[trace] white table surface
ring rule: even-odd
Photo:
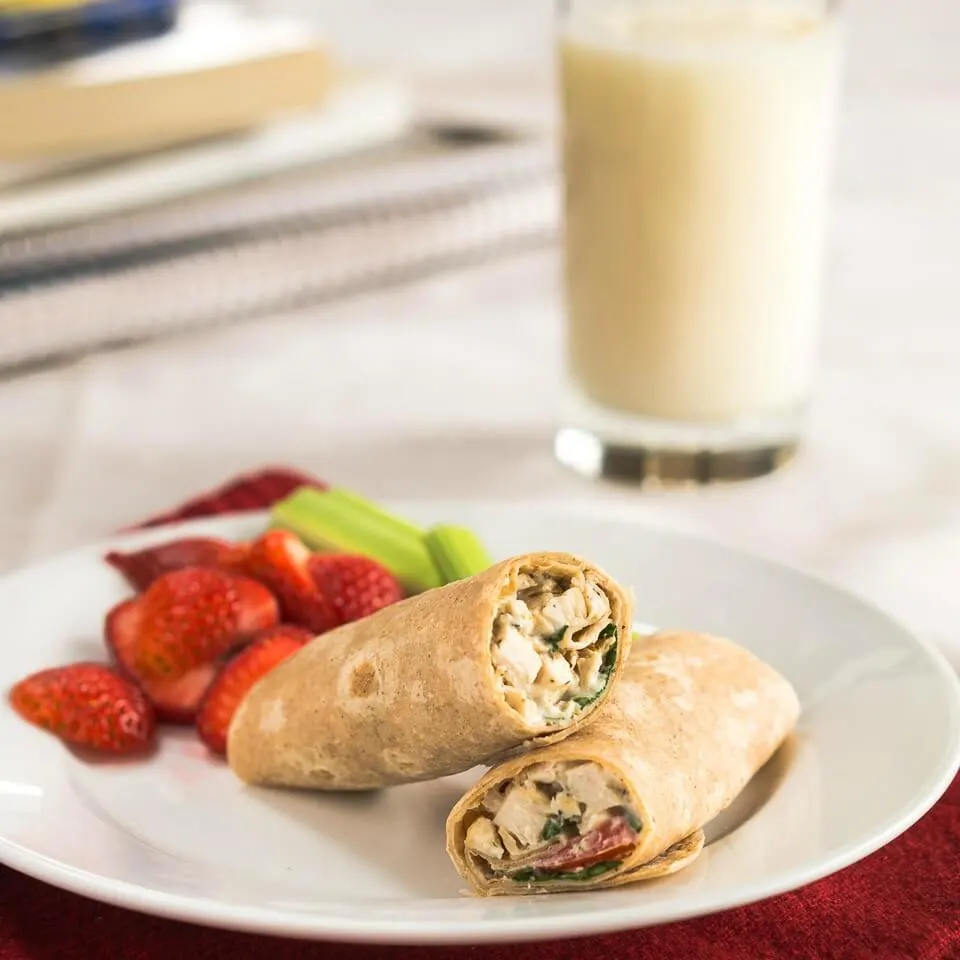
[[[572,509],[609,510],[709,535],[807,568],[857,591],[936,640],[960,666],[960,56],[960,6],[950,0],[876,1],[851,7],[851,44],[835,191],[822,365],[804,451],[793,465],[763,482],[690,491],[646,493],[584,481],[554,464],[549,446],[560,382],[561,321],[554,250],[532,252],[292,314],[95,356],[0,381],[0,570],[97,538],[249,468],[268,463],[290,463],[376,497],[533,497],[569,501]],[[525,12],[522,29],[511,28],[511,4],[417,0],[409,5],[410,17],[448,16],[455,5],[464,26],[447,25],[445,34],[463,40],[458,59],[485,69],[498,34],[511,40],[501,48],[512,62],[542,68],[547,33]],[[351,4],[355,32],[342,13],[330,21],[361,52],[374,3]],[[404,55],[408,60],[451,45],[416,41],[416,20],[410,20]]]

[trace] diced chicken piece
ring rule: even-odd
[[[510,598],[501,608],[501,614],[505,616],[509,623],[514,626],[523,634],[529,634],[533,632],[533,618],[527,605],[517,598]]]
[[[517,858],[523,856],[525,850],[516,839],[511,832],[501,827],[497,827],[497,834],[509,858]]]
[[[562,656],[555,655],[543,658],[542,663],[542,671],[539,678],[539,682],[547,684],[563,686],[570,683],[576,679],[575,675],[567,659]]]
[[[535,580],[529,588],[518,589],[517,593],[518,599],[529,607],[532,613],[536,614],[551,598],[559,593],[556,582],[552,577],[543,577]]]
[[[615,806],[623,804],[624,796],[614,789],[608,775],[594,763],[588,762],[567,768],[560,776],[567,788],[585,807],[583,818],[584,822],[596,815]]]
[[[532,725],[539,725],[543,720],[543,709],[526,695],[523,691],[515,688],[508,688],[503,691],[506,703],[520,715],[524,721]]]
[[[587,626],[582,629],[566,642],[573,650],[580,650],[598,642],[600,632],[608,625],[609,621],[604,619]]]
[[[528,639],[511,627],[508,626],[500,643],[494,647],[494,664],[502,669],[504,676],[515,685],[528,685],[535,681],[540,671],[542,663],[541,658]]]
[[[484,809],[491,813],[496,813],[502,805],[504,794],[498,789],[491,789],[484,795],[483,804]]]
[[[604,657],[598,652],[591,652],[577,661],[577,673],[579,677],[581,690],[593,690],[599,687],[600,673]]]
[[[521,711],[521,715],[524,721],[533,727],[542,724],[546,715],[543,704],[528,697],[525,701]]]
[[[494,822],[501,830],[506,830],[525,845],[532,846],[540,841],[544,824],[550,813],[550,801],[529,781],[522,784],[516,784],[507,792],[502,805],[494,817]]]
[[[560,605],[567,618],[567,622],[576,629],[586,623],[588,618],[586,602],[583,589],[571,587],[560,596]]]
[[[573,795],[566,791],[562,791],[553,798],[551,805],[552,809],[563,818],[579,818],[581,814],[579,803]]]
[[[562,627],[569,626],[576,630],[582,627],[587,623],[586,604],[582,590],[571,587],[561,595],[552,597],[547,600],[539,611],[534,613],[534,621],[536,630],[543,635],[551,635]]]
[[[611,611],[609,599],[600,587],[591,580],[586,579],[585,586],[586,615],[591,621],[609,617]]]
[[[550,636],[562,627],[567,626],[567,621],[564,614],[559,605],[559,598],[553,598],[534,613],[534,628],[539,635]]]
[[[479,817],[471,824],[466,833],[465,842],[467,849],[475,851],[489,860],[498,860],[502,858],[505,852],[499,838],[498,833],[492,821],[485,817]]]

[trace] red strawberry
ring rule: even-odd
[[[325,632],[340,624],[341,620],[333,602],[318,586],[310,570],[311,552],[294,534],[283,530],[270,530],[253,542],[243,566],[243,572],[270,588],[277,597],[284,619],[318,634]]]
[[[282,623],[278,625],[261,631],[252,638],[251,643],[264,639],[288,638],[298,641],[301,645],[306,643],[313,639],[315,635],[310,631],[300,626],[288,623]]]
[[[108,614],[108,631],[112,624],[112,643],[137,678],[144,681],[179,679],[196,666],[210,663],[259,630],[275,625],[278,620],[277,603],[272,594],[259,582],[211,569],[190,567],[162,575],[140,596]]]
[[[10,693],[10,704],[24,719],[56,735],[67,742],[117,754],[140,752],[152,744],[155,730],[153,709],[144,694],[135,684],[104,665],[93,663],[78,663],[40,671],[19,682]]]
[[[139,615],[135,600],[129,600],[115,606],[107,615],[105,627],[105,640],[120,673],[130,678],[141,687],[154,707],[158,720],[178,724],[193,724],[198,705],[203,695],[217,673],[218,665],[214,663],[205,663],[191,669],[181,677],[170,679],[145,679],[138,676],[134,666],[134,657],[137,638],[135,628]]]
[[[183,676],[171,680],[151,681],[141,683],[142,688],[154,706],[159,721],[179,725],[190,725],[194,723],[201,700],[216,676],[219,668],[219,662],[202,664],[187,671]]]
[[[311,562],[311,571],[320,588],[333,602],[343,622],[351,622],[370,615],[378,610],[403,598],[404,592],[397,580],[389,571],[375,560],[361,555],[341,554],[315,555]]]
[[[236,572],[247,550],[247,545],[243,543],[237,544],[214,538],[186,538],[129,553],[111,551],[105,555],[105,561],[122,573],[131,585],[138,591],[146,590],[153,582],[165,573],[191,566],[216,568],[229,572]]]
[[[290,627],[285,625],[265,632],[224,666],[202,700],[197,717],[197,730],[202,741],[215,753],[224,755],[230,723],[242,700],[255,684],[282,661],[303,647],[313,637],[309,632],[298,628],[299,636],[294,635]]]

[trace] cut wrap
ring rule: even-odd
[[[407,599],[320,636],[260,680],[241,703],[228,734],[227,761],[241,779],[255,783],[334,790],[366,789],[440,777],[497,759],[530,745],[557,742],[590,722],[618,682],[631,641],[632,602],[630,594],[597,566],[567,553],[532,553],[498,563],[483,573]]]
[[[791,685],[771,667],[730,641],[701,634],[673,632],[636,639],[621,682],[596,721],[563,741],[506,761],[488,772],[454,807],[447,821],[447,850],[459,872],[480,895],[529,894],[614,886],[675,872],[695,860],[704,844],[701,827],[726,807],[795,726],[800,707]]]

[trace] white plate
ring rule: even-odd
[[[445,816],[472,774],[353,798],[244,788],[186,732],[164,736],[160,752],[151,761],[83,763],[52,737],[20,721],[4,702],[0,715],[0,859],[10,866],[78,893],[147,912],[219,926],[305,937],[384,942],[478,942],[583,934],[651,924],[716,911],[800,886],[865,856],[913,824],[948,786],[959,764],[960,716],[957,679],[940,654],[880,613],[840,591],[796,572],[712,544],[626,522],[577,516],[558,510],[462,503],[398,507],[418,521],[455,520],[476,527],[497,557],[533,549],[572,549],[590,557],[637,590],[638,615],[650,623],[708,630],[734,637],[785,673],[800,693],[804,711],[795,741],[760,772],[736,803],[708,827],[709,844],[697,863],[672,877],[606,892],[481,900],[467,896],[443,849]],[[3,688],[37,668],[101,654],[102,614],[127,592],[120,578],[101,562],[102,544],[28,569],[0,581],[4,636],[0,683]],[[263,526],[263,517],[255,514],[162,529],[125,539],[128,544],[168,539],[187,530],[248,537]]]

